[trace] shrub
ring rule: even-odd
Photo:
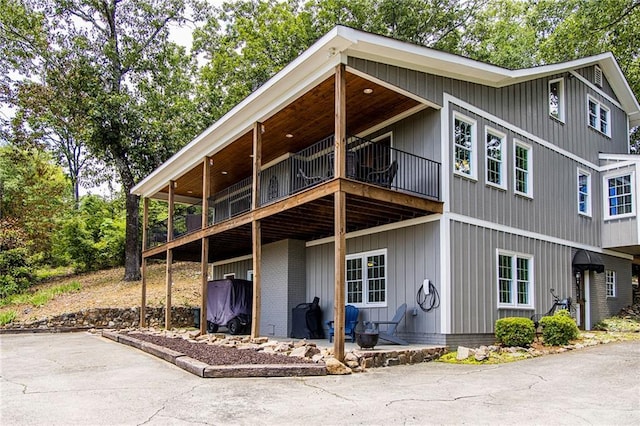
[[[16,248],[7,250],[0,250],[0,298],[4,298],[12,294],[20,293],[28,288],[31,284],[33,279],[28,261],[28,254],[26,248]]]
[[[535,335],[535,330],[533,322],[530,319],[521,317],[510,317],[497,320],[495,326],[495,334],[498,341],[507,346],[516,346],[525,347],[530,345],[534,341]]]
[[[575,321],[565,309],[557,312],[552,316],[546,316],[541,319],[540,323],[542,327],[543,337],[545,345],[559,346],[568,344],[570,340],[576,339],[579,335],[579,331]]]

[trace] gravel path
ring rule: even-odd
[[[212,345],[204,343],[193,343],[180,338],[170,338],[159,336],[136,333],[129,335],[137,339],[142,340],[177,351],[193,358],[211,365],[269,364],[289,364],[314,363],[309,359],[297,357],[290,357],[285,355],[264,353],[251,349],[241,349]]]

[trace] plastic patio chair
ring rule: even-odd
[[[408,345],[409,343],[396,335],[396,330],[399,323],[403,318],[406,312],[407,307],[407,303],[403,303],[397,310],[392,320],[390,321],[373,321],[377,328],[380,325],[387,325],[388,327],[383,331],[379,331],[379,338],[396,344],[403,345]]]
[[[355,331],[358,320],[359,310],[358,308],[352,305],[345,305],[345,335],[351,337],[351,341],[355,343]],[[334,321],[333,320],[325,322],[329,328],[329,342],[333,342],[334,332]]]

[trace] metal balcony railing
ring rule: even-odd
[[[209,220],[209,224],[220,222],[249,211],[251,207],[252,187],[251,189],[252,177],[250,176],[217,193],[209,198],[209,205],[210,209]]]

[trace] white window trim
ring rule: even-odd
[[[495,266],[495,278],[494,283],[496,290],[498,309],[510,309],[531,310],[535,310],[534,289],[535,282],[534,271],[534,260],[533,255],[498,249],[496,249]],[[512,303],[508,304],[500,302],[499,269],[499,256],[507,256],[511,258],[512,278],[511,285]],[[529,263],[529,304],[517,304],[517,258],[528,259]]]
[[[627,170],[623,171],[620,171],[616,173],[608,174],[603,176],[602,186],[604,217],[604,221],[610,220],[614,220],[632,217],[636,217],[636,206],[638,201],[637,198],[636,188],[635,171],[631,170]],[[630,175],[631,195],[632,198],[631,203],[631,212],[617,215],[610,215],[609,206],[609,200],[608,181],[615,178]]]
[[[247,270],[246,279],[248,281],[253,281],[253,277],[254,271],[252,270]]]
[[[578,168],[577,170],[576,181],[577,199],[576,197],[577,205],[577,210],[579,215],[587,217],[592,217],[592,207],[593,189],[592,184],[591,173],[584,169]],[[584,174],[587,178],[587,190],[588,188],[587,197],[587,212],[580,212],[580,176]]]
[[[345,283],[347,279],[346,275],[347,271],[347,261],[356,258],[363,258],[363,303],[347,303],[359,308],[369,308],[388,307],[389,267],[387,251],[387,248],[377,250],[365,252],[356,253],[345,256]],[[368,285],[368,280],[366,276],[366,258],[369,256],[375,256],[378,255],[383,255],[385,259],[385,302],[367,303],[369,290]],[[348,300],[348,286],[345,285],[345,300]]]
[[[477,181],[477,120],[472,119],[454,110],[453,117],[453,123],[452,127],[453,131],[452,136],[452,143],[450,144],[452,148],[452,167],[454,175]],[[470,170],[469,174],[457,171],[455,167],[455,158],[456,160],[455,151],[455,121],[456,119],[464,121],[473,127],[472,142],[470,160],[471,162],[469,166]]]
[[[485,127],[483,149],[485,161],[485,183],[489,186],[505,190],[508,190],[506,171],[507,164],[506,145],[506,134],[486,125]],[[500,146],[501,158],[499,171],[501,183],[497,184],[489,181],[489,168],[488,166],[489,158],[486,151],[487,138],[489,134],[493,135],[500,139]]]
[[[612,125],[611,118],[611,109],[606,106],[601,102],[589,95],[587,97],[587,124],[589,128],[593,129],[599,133],[604,135],[610,138]],[[596,114],[598,127],[591,126],[589,118],[590,117],[589,102],[595,103],[598,107],[597,114]],[[608,119],[607,124],[607,132],[605,133],[600,130],[600,112],[602,109],[606,110]]]
[[[548,81],[548,93],[548,113],[550,117],[563,123],[565,122],[565,91],[564,78],[559,78]],[[554,83],[559,83],[558,104],[558,117],[551,114],[550,102],[551,86]]]
[[[522,196],[533,199],[533,184],[532,175],[533,157],[532,146],[517,139],[514,139],[513,160],[513,176],[514,194]],[[517,190],[517,180],[516,167],[517,163],[516,152],[516,148],[518,146],[527,150],[528,153],[527,158],[527,183],[526,181],[527,192],[522,192]]]
[[[616,284],[617,279],[616,275],[616,271],[612,270],[606,270],[605,273],[605,292],[606,298],[615,298],[616,296],[617,285]],[[609,291],[610,285],[612,289],[612,293],[610,296]]]
[[[225,273],[227,274],[223,274],[223,279],[235,279],[236,274],[234,273]]]

